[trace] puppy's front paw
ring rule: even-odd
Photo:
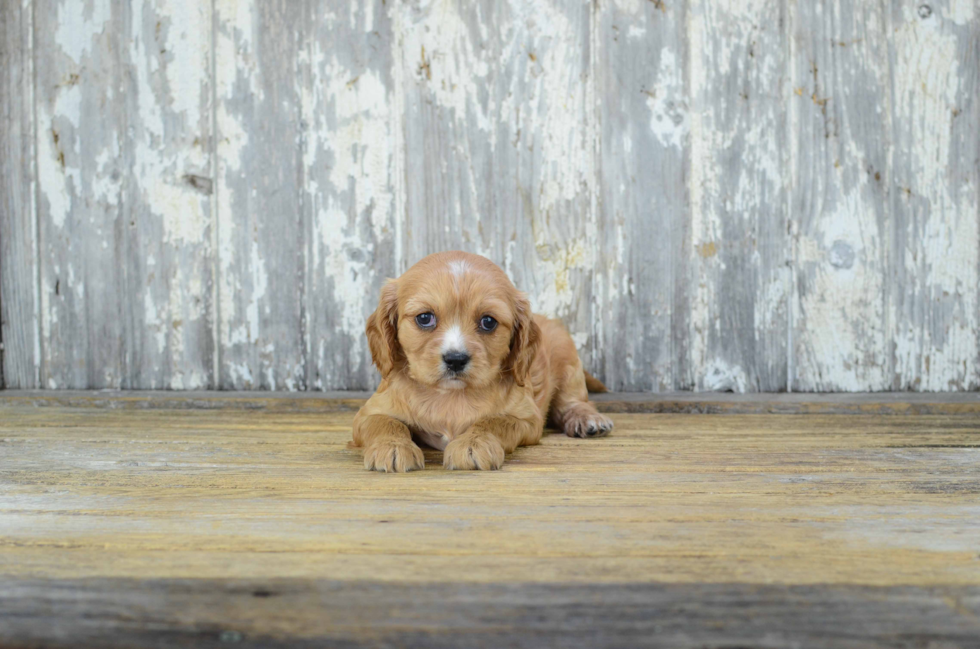
[[[493,470],[500,469],[503,465],[505,454],[503,447],[500,442],[495,436],[488,434],[477,434],[467,433],[449,442],[444,451],[444,467],[450,470]]]
[[[373,442],[364,449],[364,465],[366,469],[386,472],[387,473],[420,470],[424,468],[424,457],[420,448],[410,440],[398,439],[384,439]]]
[[[563,429],[567,436],[580,438],[605,436],[613,427],[613,422],[607,417],[590,408],[583,407],[574,410],[566,415],[563,422]]]

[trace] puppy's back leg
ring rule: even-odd
[[[585,375],[580,361],[576,354],[575,361],[566,366],[551,405],[551,418],[555,426],[571,437],[596,437],[606,435],[613,427],[612,421],[597,411],[594,404],[589,401]]]

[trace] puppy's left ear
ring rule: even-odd
[[[377,309],[368,319],[366,329],[369,345],[373,361],[384,379],[401,359],[401,348],[397,339],[397,285],[395,280],[388,280],[382,289]]]
[[[541,333],[538,325],[534,322],[529,302],[525,294],[519,293],[515,303],[515,311],[516,317],[511,342],[511,348],[507,363],[513,373],[516,383],[521,386],[526,385],[530,377],[531,366],[535,357]]]

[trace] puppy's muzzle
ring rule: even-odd
[[[443,361],[447,369],[454,374],[462,373],[470,361],[470,355],[464,352],[452,351],[454,352],[448,352],[443,355]]]

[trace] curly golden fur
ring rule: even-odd
[[[588,401],[587,386],[593,391],[605,391],[601,383],[584,372],[572,339],[559,321],[532,314],[527,297],[516,289],[501,269],[483,257],[457,251],[434,254],[422,259],[398,279],[388,281],[381,292],[377,310],[368,319],[366,331],[374,362],[383,377],[377,391],[354,417],[353,444],[364,448],[365,469],[399,473],[424,468],[424,458],[417,441],[444,451],[443,465],[450,469],[500,469],[507,454],[519,446],[537,444],[547,421],[574,438],[606,435],[613,424]]]

